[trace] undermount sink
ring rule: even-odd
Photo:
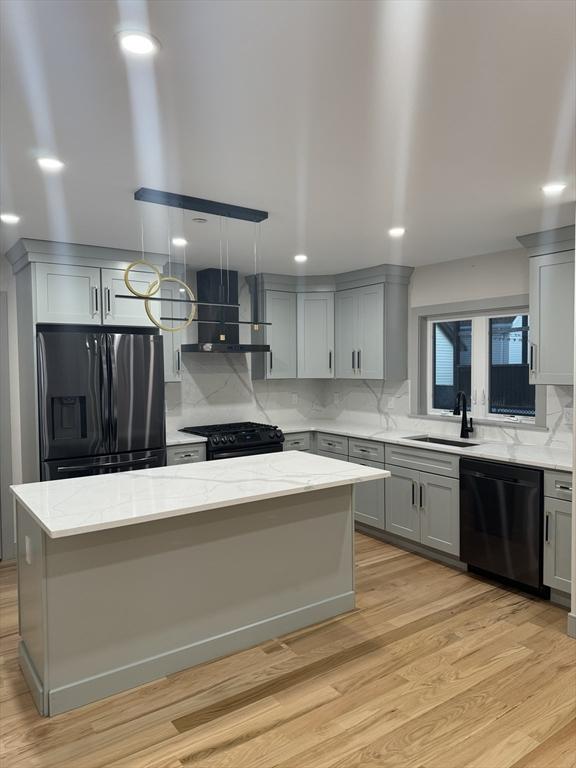
[[[432,436],[428,435],[422,436],[411,436],[404,439],[415,441],[459,447],[467,448],[475,446],[479,444],[462,439],[459,440]]]

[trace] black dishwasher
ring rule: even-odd
[[[469,569],[504,578],[547,597],[550,591],[543,585],[543,504],[542,471],[514,465],[463,458],[460,464],[460,559],[469,565]]]

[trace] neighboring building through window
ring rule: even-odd
[[[447,412],[453,409],[457,392],[464,391],[467,397],[471,413],[480,418],[516,417],[520,419],[533,420],[535,416],[535,387],[529,383],[528,344],[528,314],[501,315],[493,314],[461,319],[429,320],[428,411],[433,412]]]

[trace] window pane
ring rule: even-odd
[[[471,320],[458,321],[439,322],[433,323],[433,370],[432,405],[434,409],[452,410],[454,406],[457,392],[463,390],[470,401],[472,345],[472,324]]]
[[[524,315],[490,318],[490,365],[489,386],[490,390],[489,405],[489,413],[526,416],[535,416],[535,387],[529,384],[528,343],[528,316]]]

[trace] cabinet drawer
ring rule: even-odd
[[[325,452],[341,454],[347,456],[348,454],[348,438],[321,432],[317,432],[317,446],[318,452],[324,451]]]
[[[562,499],[572,501],[572,493],[573,479],[570,473],[550,471],[546,471],[544,475],[544,495],[548,497]]]
[[[459,477],[459,464],[460,456],[452,454],[426,450],[422,450],[393,445],[386,445],[385,454],[385,464],[392,464],[450,477]]]
[[[367,440],[349,438],[349,455],[359,458],[382,463],[385,459],[385,447],[383,443]]]
[[[284,447],[284,451],[293,450],[302,450],[307,451],[311,449],[311,433],[307,432],[303,432],[301,433],[295,433],[285,436]]]
[[[183,464],[202,461],[206,460],[206,449],[204,444],[191,444],[187,445],[173,446],[167,448],[167,464],[172,465]]]

